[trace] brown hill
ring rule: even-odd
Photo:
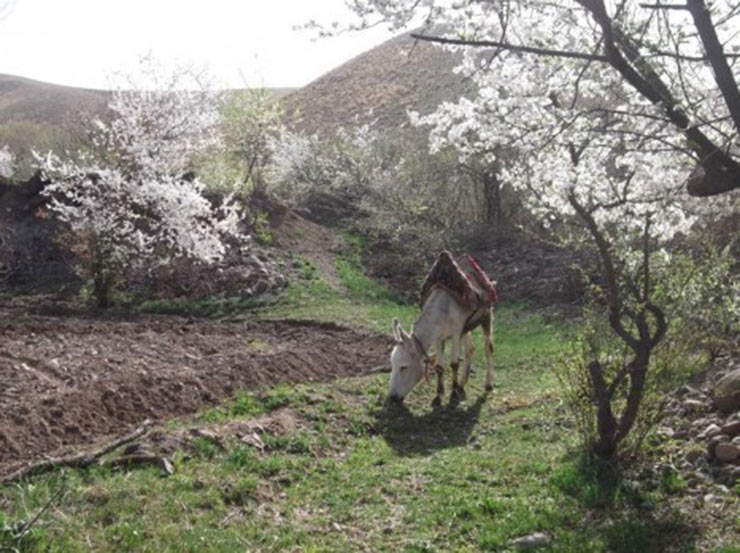
[[[409,109],[427,113],[441,102],[455,100],[462,94],[472,90],[472,83],[451,71],[459,62],[459,55],[444,50],[432,44],[415,40],[405,33],[387,41],[332,70],[301,89],[274,89],[276,96],[285,98],[289,113],[298,112],[298,127],[309,132],[333,129],[341,125],[351,125],[357,120],[362,123],[374,120],[384,129],[407,129],[409,125],[406,113]],[[81,123],[103,112],[109,96],[108,91],[68,87],[0,73],[0,126],[21,122],[72,130]]]
[[[84,117],[101,113],[104,109],[110,93],[104,91],[62,86],[9,75],[0,75],[0,125],[15,121],[26,121],[63,127],[75,123]]]
[[[460,61],[459,55],[442,49],[430,43],[414,40],[409,33],[404,33],[354,58],[286,97],[288,112],[296,110],[298,114],[297,127],[310,133],[353,124],[356,118],[361,124],[375,120],[382,129],[403,131],[409,127],[407,109],[426,114],[443,101],[454,101],[462,94],[472,91],[472,83],[451,71]]]
[[[111,91],[77,88],[53,84],[16,76],[0,74],[0,149],[7,144],[16,156],[19,164],[16,177],[27,178],[33,173],[35,165],[32,150],[43,152],[50,150],[60,152],[77,150],[84,142],[90,121],[104,116],[111,95]],[[276,88],[267,90],[279,98],[295,89]]]
[[[21,121],[60,127],[78,124],[103,113],[110,97],[110,91],[70,87],[43,82],[16,76],[0,74],[0,125]],[[289,88],[267,89],[278,97],[284,96],[295,90]]]

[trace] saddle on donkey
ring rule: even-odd
[[[476,261],[471,255],[465,256],[459,263],[455,261],[450,252],[445,250],[441,252],[429,272],[422,286],[420,297],[420,307],[423,307],[431,292],[438,287],[442,287],[452,294],[461,305],[476,309],[466,323],[464,332],[476,326],[481,316],[489,312],[490,308],[499,301],[495,281],[491,281]]]

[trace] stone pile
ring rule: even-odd
[[[689,489],[698,491],[714,482],[727,490],[734,488],[740,478],[740,359],[727,358],[718,362],[702,383],[694,386],[688,384],[681,387],[668,403],[667,416],[658,430],[659,438],[670,457],[674,459],[674,466],[681,474]]]

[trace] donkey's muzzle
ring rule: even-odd
[[[404,397],[399,395],[391,394],[390,396],[389,394],[389,399],[390,403],[395,405],[399,405],[403,403]]]

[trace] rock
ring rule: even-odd
[[[686,440],[688,439],[690,434],[688,429],[684,428],[680,428],[676,430],[675,431],[673,437],[674,439],[681,440]]]
[[[173,475],[175,471],[173,466],[170,460],[166,457],[162,457],[159,461],[159,465],[167,476]]]
[[[266,280],[260,279],[255,284],[253,288],[253,294],[257,296],[262,294],[266,292],[270,289],[270,285]]]
[[[682,395],[687,395],[696,396],[700,395],[700,391],[697,389],[693,387],[688,384],[683,384],[680,388],[678,392]]]
[[[728,464],[723,466],[720,472],[719,480],[728,486],[734,488],[740,479],[740,466],[736,465]]]
[[[698,433],[709,424],[713,422],[711,418],[703,417],[693,420],[690,424],[690,428],[694,433]]]
[[[279,274],[275,275],[274,280],[276,287],[281,288],[285,288],[283,287],[287,286],[288,282],[284,275],[277,273]]]
[[[721,427],[721,433],[733,437],[740,435],[740,420],[735,420],[728,423]]]
[[[715,423],[712,423],[702,432],[697,436],[698,439],[711,438],[717,435],[722,433],[720,426]]]
[[[542,532],[535,532],[535,533],[512,540],[509,542],[509,546],[524,548],[534,548],[546,546],[550,543],[550,539],[548,535]]]
[[[690,412],[703,410],[705,407],[705,403],[702,401],[694,399],[687,399],[682,402],[682,408],[686,411]]]
[[[256,255],[252,254],[245,259],[245,263],[250,266],[257,270],[265,266],[263,263]]]
[[[686,452],[685,456],[686,460],[690,463],[694,463],[698,459],[704,456],[704,451],[698,448],[692,449]]]
[[[668,438],[671,438],[675,436],[675,430],[672,428],[668,426],[663,426],[658,428],[658,433],[663,435]]]
[[[715,457],[722,462],[729,462],[734,460],[740,457],[740,448],[732,443],[723,442],[716,445],[714,452]]]
[[[720,443],[724,443],[730,441],[728,436],[723,434],[718,434],[711,438],[708,443],[707,447],[707,451],[710,457],[714,457],[716,448]]]
[[[712,391],[712,396],[716,407],[723,412],[732,412],[740,407],[740,368],[736,368],[719,380]]]

